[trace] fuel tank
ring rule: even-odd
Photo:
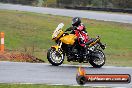
[[[77,37],[77,36],[73,34],[69,34],[69,35],[64,36],[61,38],[60,39],[63,43],[67,44],[72,45],[74,44],[75,40]]]

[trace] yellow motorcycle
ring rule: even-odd
[[[47,54],[47,58],[50,63],[55,66],[61,65],[63,63],[65,55],[67,57],[67,61],[70,62],[70,61],[82,63],[88,63],[88,62],[94,67],[100,68],[101,67],[105,64],[105,55],[102,50],[106,49],[105,48],[105,45],[102,46],[102,43],[100,41],[100,37],[98,37],[94,39],[92,39],[86,43],[86,51],[84,55],[84,50],[82,50],[79,46],[78,42],[77,41],[77,36],[73,34],[69,34],[69,33],[63,31],[62,29],[64,25],[63,23],[60,23],[56,29],[54,31],[52,35],[52,40],[56,42],[56,45],[52,46],[51,47],[48,51]]]

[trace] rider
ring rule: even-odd
[[[77,43],[78,42],[81,49],[82,51],[83,49],[83,53],[84,55],[87,54],[86,43],[90,42],[91,41],[96,40],[92,38],[93,39],[89,39],[87,33],[85,26],[84,26],[82,22],[81,24],[81,19],[78,17],[74,17],[72,20],[72,26],[71,27],[66,29],[66,31],[72,31],[71,34],[75,34],[77,37],[77,41],[78,39]],[[97,42],[101,45],[102,49],[105,49],[105,47],[101,42]]]
[[[78,42],[80,47],[84,52],[85,55],[86,52],[86,47],[85,43],[88,41],[88,37],[86,29],[84,25],[83,24],[82,22],[81,24],[81,19],[78,17],[74,17],[72,20],[72,27],[69,28],[65,31],[71,31],[72,30],[71,34],[75,34],[77,37]]]

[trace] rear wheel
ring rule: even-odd
[[[47,58],[50,63],[55,66],[61,65],[63,63],[64,59],[64,55],[61,50],[57,51],[53,48],[50,48],[47,53]]]
[[[96,50],[95,54],[97,55],[93,57],[89,62],[92,66],[98,68],[102,67],[105,63],[106,57],[105,59],[105,54],[100,50]]]

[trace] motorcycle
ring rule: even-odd
[[[100,41],[100,37],[98,36],[97,38],[91,39],[86,44],[87,48],[86,46],[86,51],[85,55],[84,52],[81,48],[77,47],[79,46],[77,42],[76,43],[77,37],[77,36],[73,34],[68,33],[63,31],[62,29],[64,26],[63,22],[62,24],[61,22],[56,29],[54,31],[52,35],[52,40],[56,42],[56,45],[50,47],[47,53],[47,58],[50,63],[55,66],[58,66],[62,64],[64,60],[65,55],[67,57],[67,61],[70,62],[70,61],[82,63],[88,63],[88,62],[94,67],[98,68],[102,67],[105,63],[106,57],[105,59],[105,55],[102,50],[106,49],[105,48],[105,45],[103,45],[103,48]]]

